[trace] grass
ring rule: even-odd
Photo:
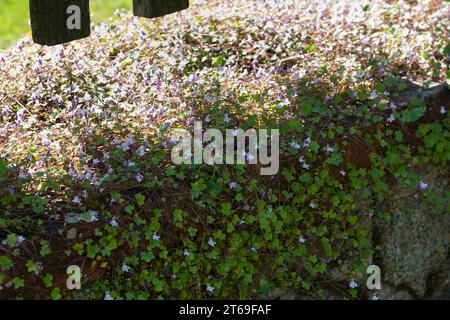
[[[24,0],[2,0],[0,3],[0,49],[4,49],[8,47],[21,37],[30,32],[29,22],[28,1]],[[104,21],[112,15],[116,9],[123,8],[130,9],[132,1],[130,0],[111,0],[107,1],[101,0],[91,0],[91,14],[94,22]]]

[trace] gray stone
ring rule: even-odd
[[[450,258],[442,266],[442,267],[430,276],[428,280],[429,284],[429,289],[430,295],[426,299],[441,300],[450,300]]]
[[[403,106],[408,104],[411,98],[415,97],[422,101],[428,99],[432,99],[442,94],[447,90],[448,93],[448,87],[447,83],[431,83],[426,86],[422,83],[417,82],[406,79],[402,79],[396,84],[402,83],[407,87],[399,93],[394,93],[390,100],[395,104],[399,106]]]
[[[381,251],[383,283],[396,287],[408,288],[414,291],[418,297],[423,297],[427,290],[427,278],[429,274],[438,268],[446,261],[446,257],[450,244],[450,214],[445,211],[446,207],[436,208],[427,204],[424,198],[423,191],[414,190],[409,187],[399,186],[393,188],[393,194],[397,195],[387,201],[384,210],[391,213],[391,220],[387,223],[381,225]],[[436,168],[421,171],[421,180],[429,184],[427,189],[442,195],[448,189],[448,177],[440,176],[440,172]]]
[[[397,289],[389,285],[385,284],[380,290],[374,290],[373,294],[377,294],[381,301],[382,300],[414,300],[414,298],[405,290]]]
[[[66,237],[68,240],[72,240],[76,238],[77,237],[77,233],[76,228],[71,228],[73,229],[68,230]]]

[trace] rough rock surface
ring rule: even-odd
[[[395,196],[387,201],[385,210],[391,213],[391,220],[381,226],[381,254],[383,282],[397,288],[403,288],[414,294],[415,298],[423,298],[428,291],[433,289],[428,287],[427,280],[429,276],[439,270],[446,262],[450,246],[450,214],[446,211],[447,205],[440,208],[432,207],[426,202],[422,193],[416,190],[399,186],[394,191]],[[421,176],[428,184],[428,189],[443,195],[448,189],[448,178],[440,176],[437,169],[429,169],[421,172]]]

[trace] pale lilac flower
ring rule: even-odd
[[[12,186],[10,186],[7,188],[8,192],[9,195],[13,195],[15,192],[15,188]]]
[[[141,182],[143,181],[144,177],[141,173],[138,173],[135,177],[136,181],[140,183]]]
[[[428,183],[426,183],[422,181],[420,181],[419,188],[422,190],[424,190],[428,188]]]
[[[6,117],[7,116],[11,115],[12,113],[11,109],[6,106],[7,107],[3,107],[2,111],[2,115]]]
[[[330,153],[336,152],[335,151],[335,149],[334,148],[329,146],[328,144],[326,147],[326,151]]]
[[[22,172],[20,172],[18,176],[18,179],[27,179],[28,177],[28,175]]]
[[[155,241],[159,241],[160,240],[160,236],[156,233],[154,233],[152,237],[153,240]]]
[[[105,76],[111,78],[112,78],[116,76],[116,71],[112,68],[110,68],[106,71]]]
[[[209,284],[206,286],[206,290],[211,293],[213,293],[213,292],[215,288],[209,285]]]
[[[114,298],[112,296],[111,297],[107,291],[105,294],[104,300],[114,300]]]
[[[98,212],[96,211],[90,210],[89,212],[88,210],[89,218],[84,221],[88,222],[93,222],[98,221]]]
[[[130,138],[128,139],[122,144],[121,148],[123,151],[127,151],[129,150],[131,145],[134,144],[134,140]]]
[[[123,163],[124,168],[129,168],[135,166],[135,163],[132,161],[124,161],[124,165]]]
[[[302,156],[300,156],[298,160],[300,163],[305,163],[304,157]]]
[[[208,243],[209,246],[214,247],[216,246],[216,242],[211,238],[209,238]]]
[[[144,156],[146,152],[144,146],[140,146],[137,150],[136,152],[139,157],[140,157]]]
[[[441,114],[445,114],[447,112],[445,107],[443,106],[440,107],[440,112]]]
[[[229,121],[230,123],[231,119],[228,114],[225,114],[224,117],[224,122],[228,123]]]
[[[230,182],[229,185],[230,189],[235,189],[237,187],[237,183],[235,182]]]
[[[306,138],[303,144],[305,148],[308,148],[310,143],[311,143],[311,138],[308,137],[307,140]]]
[[[116,228],[114,227],[118,227],[118,224],[116,220],[114,219],[116,218],[112,218],[109,224],[111,225],[109,226]]]
[[[295,149],[300,149],[301,147],[297,142],[293,141],[289,143],[289,146]]]
[[[39,92],[35,92],[35,94],[34,92],[30,98],[33,103],[38,104],[39,104],[39,99],[41,98],[41,94]]]
[[[79,197],[80,196],[75,196],[72,201],[73,204],[78,205],[82,202],[81,201]]]
[[[190,255],[190,251],[188,249],[184,249],[183,254],[185,257],[189,256]]]
[[[372,295],[371,300],[380,300],[380,296],[376,293]]]
[[[395,121],[395,117],[394,114],[392,114],[387,118],[387,122],[391,123]]]
[[[309,204],[310,208],[314,209],[317,208],[317,204],[316,204],[313,202],[312,202]]]
[[[26,238],[20,235],[17,237],[16,244],[18,245],[22,244],[26,239]]]
[[[300,236],[298,240],[299,242],[299,243],[303,244],[307,241],[306,240],[303,236]]]
[[[340,170],[340,172],[339,172],[342,176],[346,176],[346,172],[344,170]]]
[[[303,163],[302,167],[307,170],[309,170],[310,166],[309,164]]]
[[[206,102],[210,103],[214,103],[215,101],[214,97],[212,96],[208,93],[204,95],[204,98]]]
[[[128,265],[124,264],[123,264],[121,268],[121,269],[124,273],[128,273],[131,269]]]
[[[370,95],[370,99],[373,99],[371,100],[378,98],[378,92],[377,94],[376,90],[373,90]]]
[[[358,287],[358,286],[357,282],[353,279],[352,278],[349,282],[349,287],[353,289]]]

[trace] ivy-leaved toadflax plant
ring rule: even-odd
[[[90,36],[90,21],[89,0],[29,0],[30,15],[33,41],[38,44],[51,46],[65,43]]]

